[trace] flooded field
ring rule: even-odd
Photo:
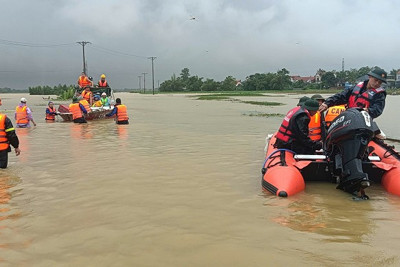
[[[290,266],[398,266],[400,243],[400,197],[387,194],[379,184],[368,189],[369,201],[353,201],[350,196],[336,189],[334,184],[320,183],[307,184],[306,191],[288,199],[278,198],[262,191],[261,183],[261,169],[264,159],[265,136],[277,130],[282,117],[247,116],[251,114],[272,113],[284,114],[298,102],[299,95],[256,97],[240,97],[245,100],[283,102],[282,106],[270,107],[227,101],[202,101],[186,95],[144,95],[121,93],[116,95],[127,105],[130,118],[130,125],[116,125],[113,120],[90,121],[86,126],[63,122],[47,123],[43,119],[47,101],[40,96],[2,95],[3,105],[0,110],[13,118],[13,111],[22,96],[26,97],[38,125],[29,129],[17,129],[22,152],[19,157],[9,153],[9,168],[0,172],[0,266]],[[390,138],[400,138],[398,121],[400,96],[388,96],[384,114],[376,121]]]

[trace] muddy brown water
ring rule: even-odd
[[[27,97],[38,125],[30,129],[18,129],[22,152],[19,158],[10,153],[9,168],[0,172],[0,266],[311,266],[398,266],[400,243],[400,198],[386,193],[380,185],[374,185],[368,190],[370,201],[353,201],[350,196],[336,189],[334,184],[320,183],[307,184],[305,192],[289,198],[278,198],[262,191],[260,170],[264,159],[265,136],[278,128],[282,118],[247,116],[259,113],[285,113],[298,102],[299,95],[259,97],[241,97],[246,100],[284,102],[282,107],[266,107],[228,101],[202,101],[183,95],[143,95],[123,93],[117,94],[128,107],[131,124],[118,126],[111,120],[93,121],[85,125],[59,122],[45,123],[44,112],[47,101],[40,96],[2,95],[3,105],[0,110],[11,116],[21,96]],[[397,114],[399,114],[398,96],[388,96],[385,113],[377,121],[389,137],[400,138]]]

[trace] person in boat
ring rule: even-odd
[[[311,140],[309,136],[309,130],[308,126],[310,121],[310,117],[314,115],[318,110],[319,106],[317,100],[310,99],[306,101],[302,106],[298,106],[290,110],[286,115],[276,135],[276,141],[274,145],[277,148],[289,149],[299,154],[315,154],[315,150],[320,150],[322,147],[322,142],[316,141]]]
[[[346,110],[346,106],[344,105],[336,105],[338,106],[333,106],[328,108],[326,112],[324,120],[326,128],[329,128],[333,120],[344,111]]]
[[[101,107],[103,106],[101,100],[100,101],[100,97],[99,95],[95,95],[94,98],[94,104],[91,106],[96,107]]]
[[[312,117],[311,115],[309,126],[309,136],[312,140],[317,141],[323,140],[322,139],[322,132],[323,126],[322,121],[323,121],[322,117],[323,117],[321,112],[317,111]],[[317,94],[316,94],[311,97],[311,98],[317,101],[320,106],[325,100],[321,95]]]
[[[54,108],[54,103],[51,101],[48,102],[48,107],[46,109],[46,115],[45,120],[48,121],[55,121],[55,116],[58,115],[58,111],[57,113],[55,106]]]
[[[26,128],[30,127],[30,123],[31,121],[35,127],[36,125],[36,124],[33,118],[32,113],[30,109],[26,104],[27,101],[26,98],[21,98],[20,103],[16,108],[15,113],[16,126],[19,128]]]
[[[90,105],[94,104],[93,103],[93,91],[92,93],[91,88],[90,86],[86,86],[82,92],[81,94],[82,98],[84,98],[89,104]]]
[[[117,97],[116,102],[114,109],[109,113],[105,115],[108,117],[112,117],[110,116],[116,115],[116,123],[119,124],[129,124],[129,119],[127,113],[127,107],[121,103],[121,99]]]
[[[98,87],[102,88],[106,88],[110,86],[109,85],[107,81],[106,82],[106,78],[105,74],[101,74],[100,79],[98,82]]]
[[[11,121],[5,114],[0,113],[0,168],[4,169],[7,168],[8,162],[8,153],[12,151],[10,145],[14,147],[16,156],[20,155],[21,151],[19,147],[19,140],[16,134],[15,130]],[[2,105],[1,98],[0,99],[0,106]]]
[[[102,106],[110,106],[110,102],[109,98],[108,98],[106,93],[104,91],[101,95],[101,99],[100,100],[102,104]]]
[[[87,111],[84,106],[80,103],[79,102],[78,98],[74,97],[73,96],[72,102],[69,106],[69,110],[72,114],[74,123],[87,123],[86,119],[84,117],[85,114],[87,114]]]
[[[341,92],[334,95],[326,99],[324,103],[320,106],[319,111],[322,112],[326,110],[332,106],[346,104],[348,108],[361,108],[367,111],[373,119],[379,117],[382,113],[384,109],[385,105],[386,91],[382,86],[381,88],[382,83],[386,83],[387,73],[383,69],[379,68],[375,68],[368,73],[368,80],[359,83],[352,88],[345,89]]]
[[[303,105],[305,101],[309,100],[310,98],[306,96],[304,96],[300,98],[298,103],[297,106],[302,106]]]
[[[93,82],[89,80],[90,79],[86,76],[85,72],[82,72],[77,81],[77,85],[78,84],[80,88],[85,88],[87,86],[93,86]]]

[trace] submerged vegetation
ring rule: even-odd
[[[252,112],[248,113],[243,113],[242,115],[253,117],[282,117],[286,116],[284,114],[276,113],[267,113],[255,112]]]

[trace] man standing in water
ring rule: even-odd
[[[116,99],[116,104],[114,108],[110,113],[106,114],[107,117],[112,117],[110,116],[116,115],[116,123],[119,124],[129,124],[129,119],[127,113],[127,107],[121,103],[121,99],[119,98]]]
[[[16,156],[19,156],[21,151],[19,148],[19,140],[15,132],[15,130],[10,119],[4,114],[0,113],[0,168],[4,169],[7,168],[8,162],[8,154],[11,150],[10,145],[11,144],[15,149]],[[0,106],[2,105],[1,101],[1,97],[0,100]]]
[[[26,102],[27,102],[26,98],[21,98],[20,103],[16,108],[15,114],[16,126],[22,128],[26,128],[30,127],[30,121],[32,121],[33,125],[36,126],[36,124],[33,118],[32,113],[30,109],[27,105]]]
[[[383,69],[379,68],[375,68],[368,73],[369,79],[359,83],[352,88],[345,89],[345,90],[332,96],[325,100],[325,102],[320,105],[319,109],[320,113],[332,106],[338,105],[347,104],[348,108],[361,108],[367,111],[373,119],[379,117],[382,113],[384,109],[385,105],[386,91],[382,86],[381,88],[382,83],[386,83],[387,73]]]

